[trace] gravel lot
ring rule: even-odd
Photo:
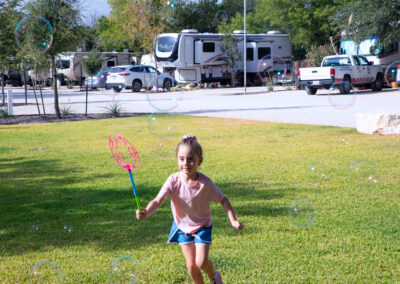
[[[303,90],[288,90],[283,87],[276,87],[273,92],[268,92],[267,87],[249,87],[245,96],[243,88],[231,88],[203,89],[188,91],[161,93],[149,96],[143,91],[139,93],[133,93],[129,90],[125,90],[119,93],[115,93],[110,90],[94,90],[89,92],[89,98],[88,113],[100,119],[113,102],[118,103],[126,115],[134,113],[171,112],[188,115],[233,118],[289,123],[325,125],[348,127],[356,127],[356,119],[357,113],[400,113],[400,90],[386,89],[380,92],[372,92],[368,90],[360,90],[347,95],[341,95],[336,91],[332,93],[327,90],[321,90],[314,96],[308,96]],[[69,108],[74,114],[83,114],[85,110],[85,92],[76,87],[71,89],[62,86],[59,97],[60,109]],[[10,88],[13,93],[13,112],[15,116],[39,114],[32,89],[28,90],[28,105],[24,105],[25,97],[23,88]],[[45,89],[44,93],[45,113],[50,114],[54,113],[53,96],[51,89]]]

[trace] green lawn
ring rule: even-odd
[[[204,162],[200,170],[211,178],[229,198],[245,228],[241,233],[231,227],[223,208],[219,205],[213,205],[213,243],[210,256],[226,283],[355,283],[400,282],[400,185],[399,181],[400,157],[400,137],[362,135],[348,128],[280,124],[215,118],[201,118],[178,116],[170,139],[175,146],[180,136],[193,132],[203,146]],[[149,131],[147,115],[129,118],[45,124],[0,126],[0,283],[22,283],[35,280],[30,272],[35,263],[47,261],[57,264],[63,274],[61,283],[109,283],[110,279],[110,265],[116,257],[129,256],[137,261],[139,283],[190,283],[179,246],[166,244],[172,218],[168,200],[152,218],[138,222],[135,217],[136,206],[127,172],[115,163],[108,146],[108,136],[113,133],[121,134],[133,144],[140,154],[142,165],[133,173],[142,205],[146,205],[157,193],[168,176],[177,170],[175,156],[157,152],[157,138]],[[361,157],[373,161],[378,169],[377,183],[370,187],[360,187],[349,173],[350,164]],[[306,199],[313,203],[317,211],[315,222],[306,228],[296,226],[289,217],[288,210],[291,204],[298,199]],[[309,174],[309,165],[317,161],[325,163],[328,170],[326,180],[314,181]],[[171,123],[169,118],[160,117],[156,125],[162,134]]]

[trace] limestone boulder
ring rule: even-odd
[[[390,114],[386,113],[357,113],[357,131],[361,133],[368,134],[393,135],[400,135],[400,113]]]

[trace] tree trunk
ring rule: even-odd
[[[60,119],[61,119],[61,115],[59,107],[58,95],[57,78],[56,69],[55,56],[51,56],[51,61],[52,75],[53,81],[54,95],[54,99],[55,113],[57,118]]]
[[[4,91],[5,83],[5,77],[3,73],[1,73],[1,85],[2,91],[1,89],[2,97],[2,105],[6,104],[5,103],[5,95]]]
[[[24,86],[25,100],[25,104],[27,104],[27,79],[26,72],[24,69],[23,73],[24,77]]]

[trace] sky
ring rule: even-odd
[[[108,5],[107,0],[82,0],[81,3],[81,14],[82,14],[84,18],[83,19],[85,23],[90,24],[91,22],[92,16],[90,15],[94,15],[99,17],[105,15],[103,16],[107,16],[110,14],[111,10],[110,6]]]

